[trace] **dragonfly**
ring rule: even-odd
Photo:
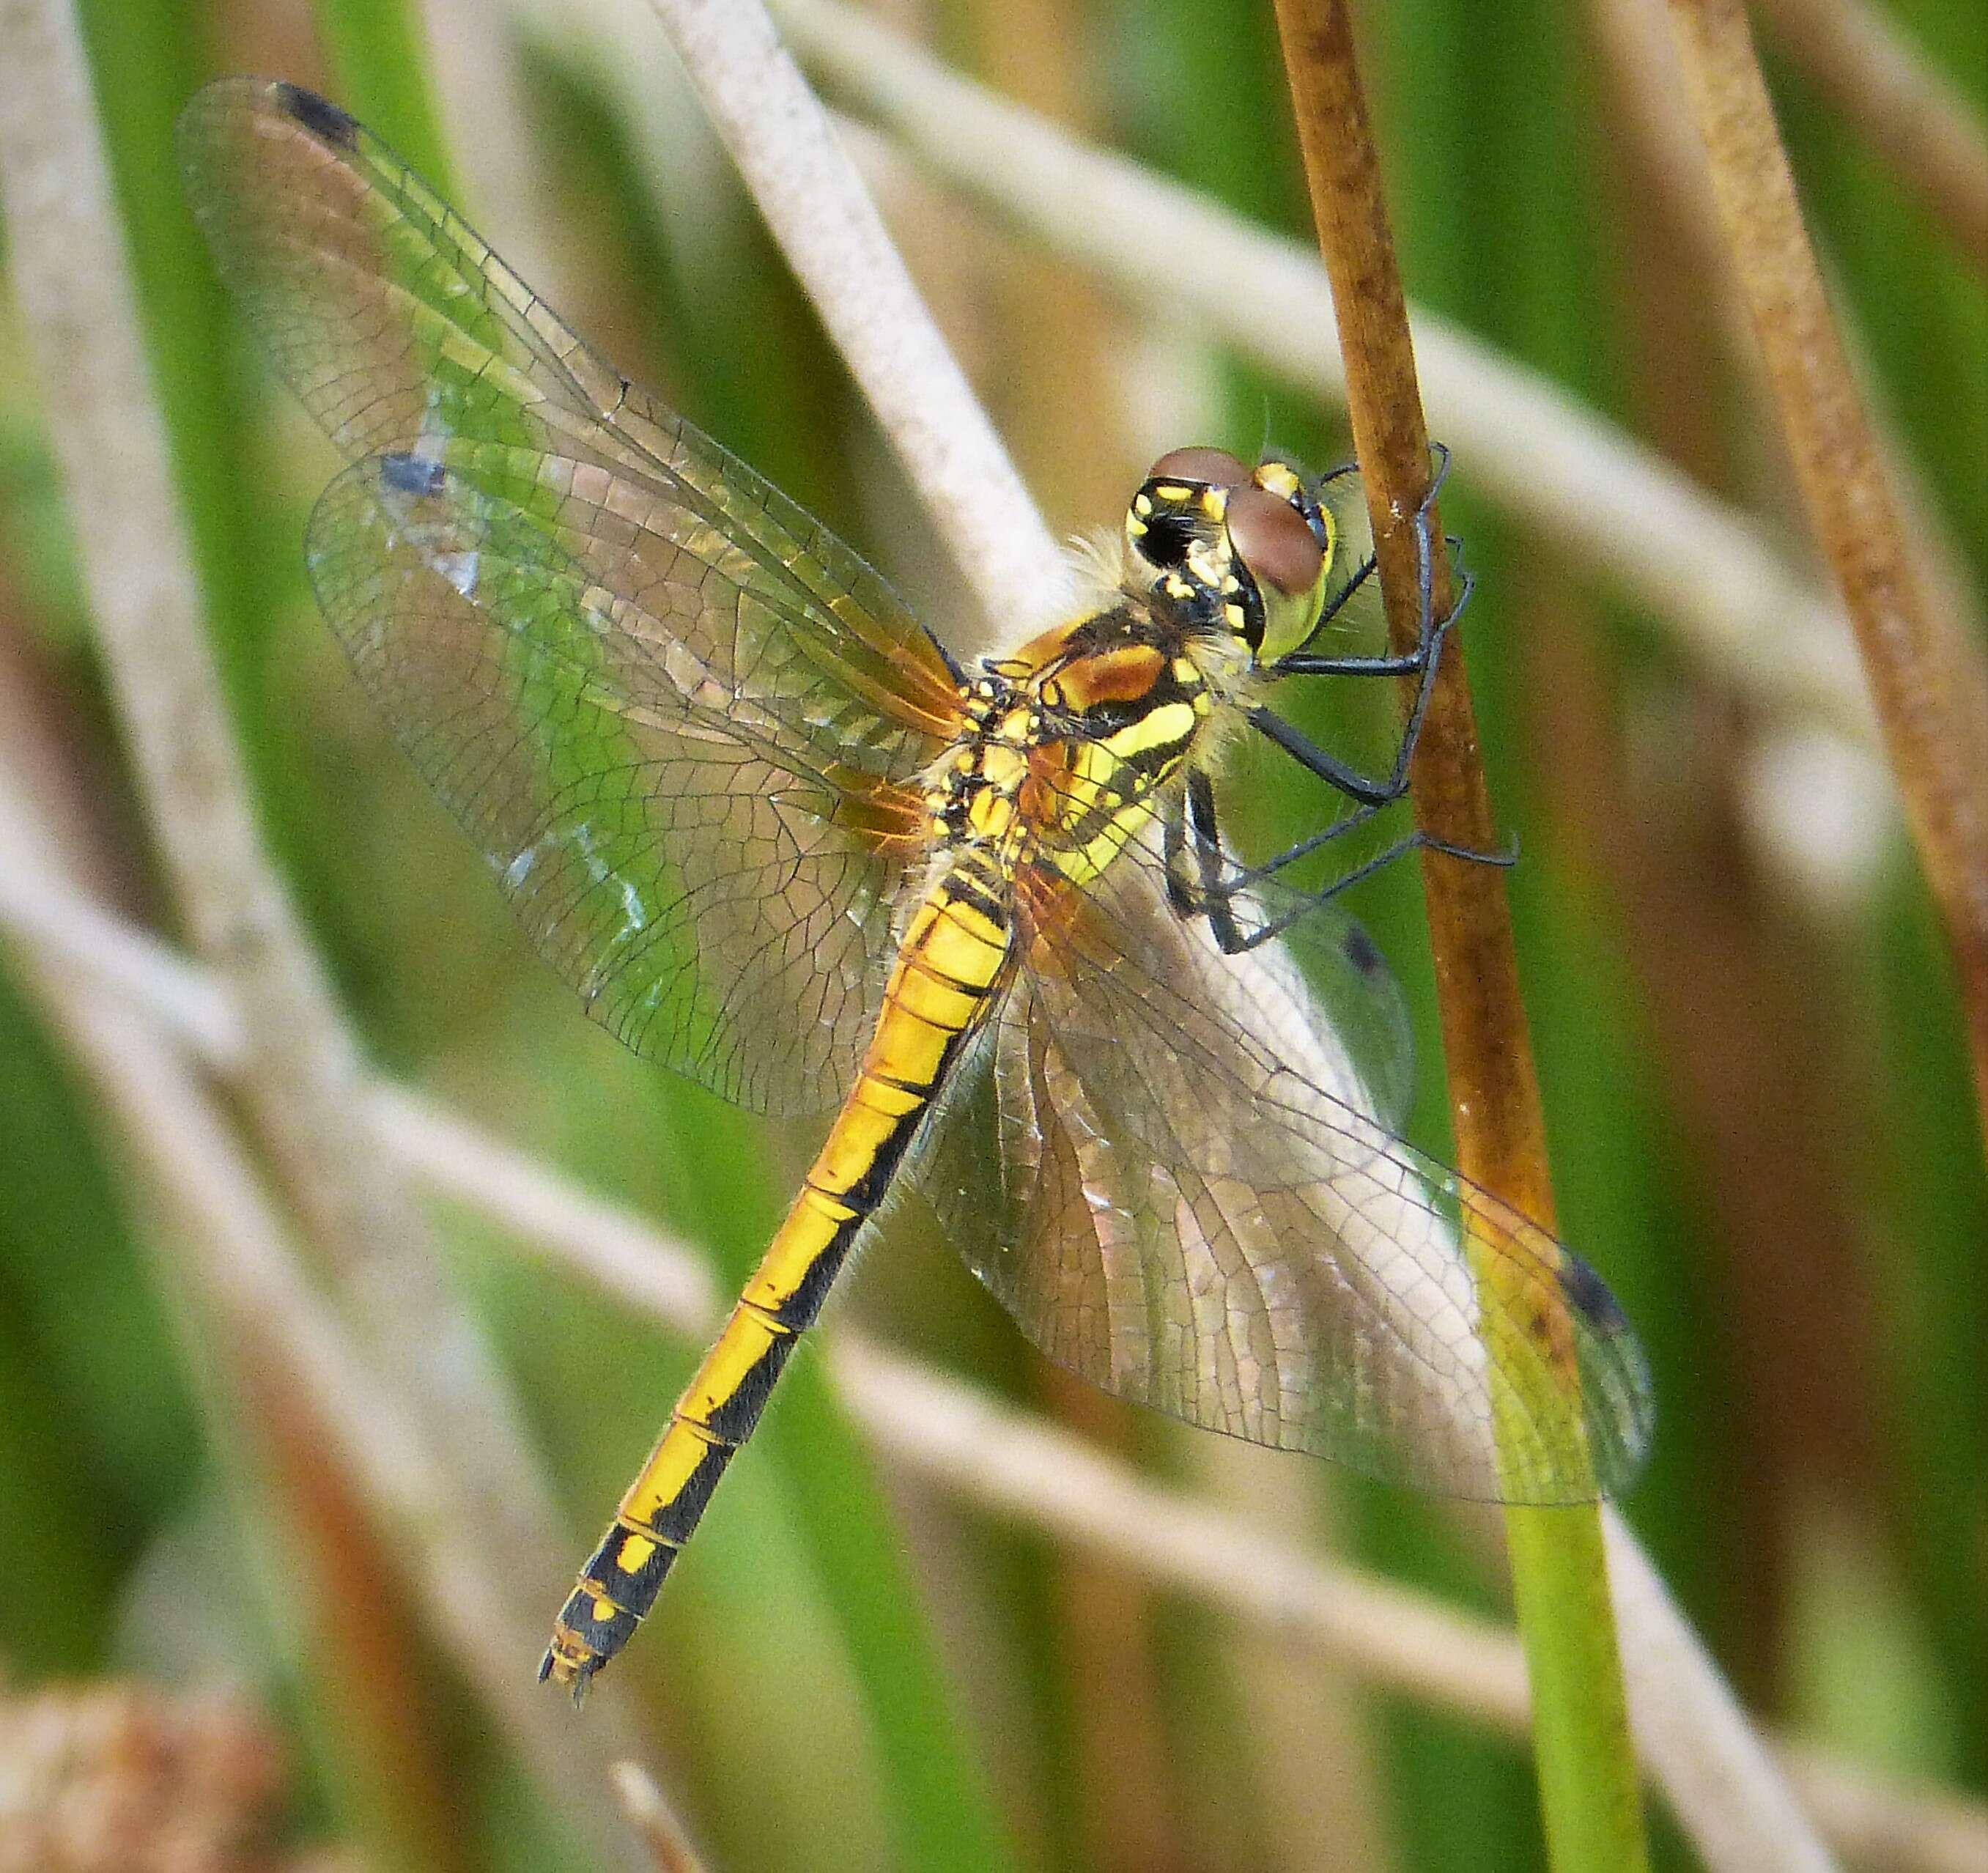
[[[1412,652],[1334,654],[1332,623],[1374,567],[1351,544],[1360,481],[1197,446],[1162,456],[1133,497],[1117,547],[1063,619],[1001,654],[961,661],[826,526],[591,350],[416,174],[339,107],[287,82],[234,78],[200,93],[180,128],[188,190],[221,272],[273,363],[347,460],[307,523],[306,564],[322,610],[396,739],[483,854],[537,950],[623,1042],[756,1112],[834,1114],[793,1204],[558,1614],[539,1673],[580,1694],[637,1630],[851,1252],[900,1200],[921,1205],[1041,1353],[1113,1394],[1199,1425],[1445,1495],[1540,1505],[1591,1500],[1628,1486],[1651,1441],[1652,1389],[1639,1344],[1601,1277],[1537,1224],[1398,1135],[1411,1036],[1394,978],[1337,897],[1347,880],[1431,839],[1415,832],[1321,887],[1300,888],[1296,863],[1398,801],[1450,616],[1434,617],[1430,510],[1415,516],[1423,619]],[[1222,747],[1252,732],[1318,777],[1336,810],[1293,849],[1254,866],[1235,856],[1216,815]],[[1270,703],[1284,679],[1370,674],[1398,680],[1415,695],[1391,773],[1371,776],[1304,737]]]

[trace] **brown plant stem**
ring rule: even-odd
[[[1974,263],[1988,272],[1988,131],[1952,86],[1925,59],[1895,20],[1867,0],[1753,0],[1777,42],[1845,120],[1861,131],[1904,188],[1914,193]]]
[[[650,1773],[637,1762],[624,1759],[610,1765],[608,1778],[623,1813],[653,1858],[658,1873],[704,1873],[704,1866],[678,1819]]]
[[[1330,281],[1347,382],[1349,414],[1371,516],[1391,639],[1398,652],[1412,649],[1423,631],[1415,516],[1431,492],[1431,462],[1406,310],[1345,0],[1277,0],[1277,15],[1321,252]],[[1598,1515],[1592,1509],[1507,1509],[1506,1526],[1516,1600],[1533,1687],[1535,1754],[1549,1847],[1557,1868],[1645,1865],[1641,1806]],[[1423,871],[1459,1166],[1466,1175],[1551,1230],[1555,1225],[1540,1099],[1519,989],[1516,949],[1499,874],[1495,867],[1425,851]],[[1499,843],[1460,654],[1452,643],[1444,654],[1412,772],[1417,823],[1442,841],[1486,853]],[[1580,1391],[1564,1315],[1540,1326],[1559,1345],[1572,1399]],[[1435,555],[1435,615],[1449,616],[1456,596],[1445,554]],[[1432,510],[1428,525],[1440,540],[1440,517]]]
[[[1339,0],[1277,0],[1303,154],[1346,363],[1349,414],[1371,515],[1392,641],[1398,651],[1412,651],[1421,633],[1413,518],[1431,486],[1431,459],[1404,299],[1345,7]],[[1545,1164],[1542,1109],[1519,994],[1516,954],[1497,868],[1429,854],[1423,866],[1462,1169],[1550,1230],[1556,1223]],[[1453,640],[1445,653],[1412,770],[1418,824],[1453,844],[1489,853],[1499,844],[1460,651]],[[1448,616],[1456,595],[1447,556],[1439,553],[1435,561],[1434,613]],[[1439,512],[1431,511],[1430,528],[1440,536]]]
[[[1924,573],[1908,547],[1896,500],[1830,309],[1740,0],[1672,0],[1671,19],[1704,144],[1731,262],[1751,314],[1807,514],[1848,610],[1912,833],[1954,957],[1984,1123],[1988,1121],[1988,666],[1932,601]]]

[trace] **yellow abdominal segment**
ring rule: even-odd
[[[950,1053],[985,1009],[1006,965],[1009,939],[1002,899],[986,889],[992,879],[979,852],[969,850],[931,887],[913,916],[884,995],[882,1013],[859,1075],[786,1218],[673,1411],[671,1418],[560,1614],[541,1672],[583,1692],[591,1675],[623,1647],[654,1601],[676,1554],[690,1537],[731,1457],[749,1435],[799,1337],[813,1322],[858,1232],[872,1214],[945,1073]]]

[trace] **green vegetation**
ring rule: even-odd
[[[1883,794],[1824,724],[1741,693],[1671,622],[1487,498],[1460,457],[1444,495],[1478,583],[1465,634],[1493,791],[1523,861],[1510,876],[1567,1239],[1602,1269],[1650,1349],[1661,1410],[1653,1462],[1624,1507],[1750,1705],[1772,1723],[1897,1775],[1988,1800],[1988,1179],[1948,954]],[[1399,1689],[1371,1689],[1288,1638],[1073,1551],[866,1452],[816,1348],[803,1354],[654,1616],[616,1675],[655,1739],[654,1760],[716,1872],[891,1865],[1422,1871],[1543,1865],[1537,1797],[1520,1741]],[[188,5],[83,8],[161,398],[220,655],[266,830],[374,1057],[594,1189],[695,1243],[728,1290],[762,1242],[813,1138],[751,1119],[649,1070],[583,1019],[529,956],[480,867],[367,710],[316,615],[300,570],[302,519],[333,461],[272,386],[229,317],[173,186],[171,121],[194,86],[252,56]],[[426,1632],[396,1669],[418,1685],[428,1778],[411,1776],[404,1815],[340,1726],[368,1706],[332,1707],[303,1606],[323,1584],[272,1571],[253,1478],[206,1415],[208,1378],[157,1287],[156,1213],[133,1197],[114,1121],[41,1019],[30,978],[0,970],[0,1690],[117,1673],[235,1676],[306,1758],[299,1838],[384,1868],[438,1824],[465,1873],[593,1873],[512,1742]],[[668,59],[514,33],[437,69],[504,72],[490,100],[435,92],[411,8],[323,8],[286,76],[336,91],[402,147],[445,154],[450,191],[583,332],[873,556],[942,634],[970,622],[953,578]],[[1818,588],[1751,366],[1699,260],[1688,205],[1667,191],[1574,9],[1464,1],[1366,8],[1371,81],[1410,294],[1679,464]],[[1185,329],[1164,309],[1121,303],[970,209],[893,190],[920,281],[941,306],[1060,530],[1107,527],[1155,446],[1205,441],[1251,454],[1266,438],[1320,464],[1345,453],[1344,421]],[[949,0],[943,47],[960,65],[1270,226],[1309,238],[1270,12],[1191,0]],[[1926,517],[1973,596],[1988,592],[1988,289],[1963,250],[1766,32],[1785,128],[1825,264]],[[438,1206],[452,1275],[487,1327],[549,1466],[576,1560],[700,1349],[588,1289],[453,1205]],[[144,839],[74,576],[41,399],[17,319],[0,318],[0,680],[33,695],[87,789],[94,856],[157,911]],[[1084,1428],[1282,1537],[1507,1617],[1495,1521],[1102,1405]],[[901,1229],[859,1266],[837,1319],[1033,1409],[1073,1408],[941,1246]],[[1357,907],[1407,988],[1425,1063],[1410,1129],[1443,1155],[1447,1129],[1418,882],[1401,864],[1362,887]],[[1988,124],[1988,25],[1976,0],[1901,0],[1889,9]],[[1253,840],[1307,823],[1313,797],[1279,763],[1244,758],[1252,802],[1233,822]],[[1378,723],[1338,698],[1293,700],[1319,734],[1378,744]],[[1660,1868],[1696,1864],[1653,1800]]]

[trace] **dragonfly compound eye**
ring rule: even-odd
[[[1272,661],[1297,648],[1311,634],[1321,611],[1328,555],[1303,514],[1288,500],[1253,483],[1235,490],[1227,503],[1225,521],[1235,556],[1253,580],[1262,601],[1264,623],[1261,642],[1254,647],[1261,658]]]
[[[1172,450],[1155,461],[1147,475],[1147,483],[1168,482],[1231,486],[1248,482],[1250,472],[1239,458],[1226,451],[1203,445]]]

